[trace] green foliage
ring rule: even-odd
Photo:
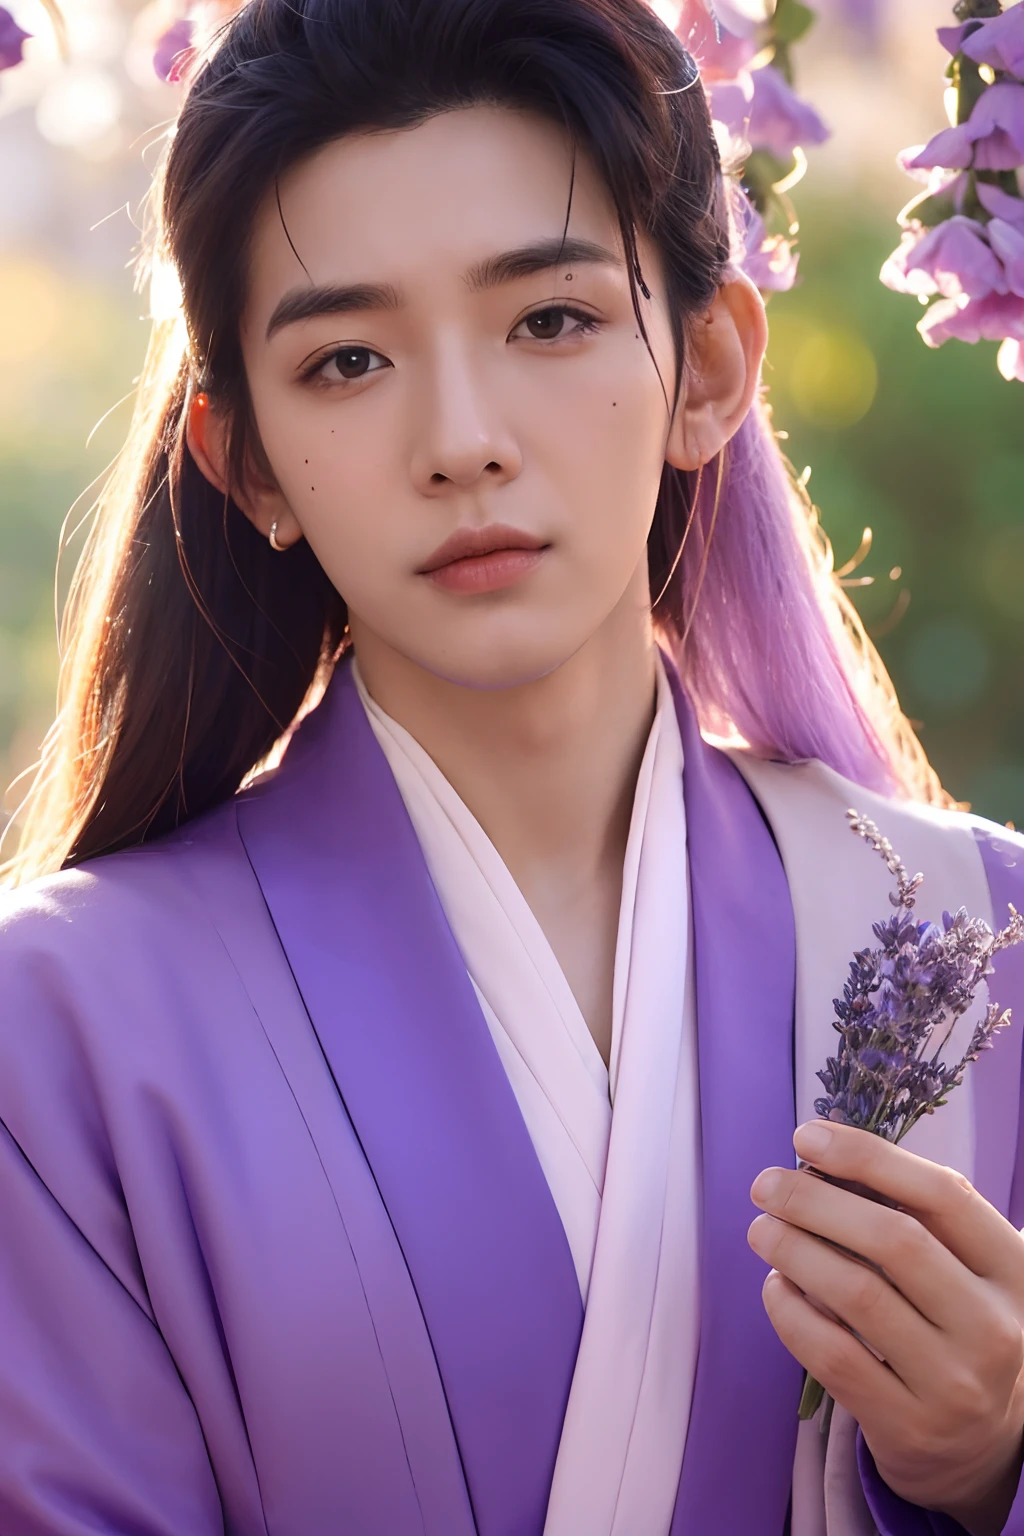
[[[815,192],[813,170],[801,191],[801,285],[771,301],[770,381],[777,426],[791,434],[787,449],[798,470],[812,465],[811,490],[841,565],[857,551],[865,525],[875,532],[872,552],[855,574],[876,579],[853,594],[928,750],[948,789],[987,817],[1024,824],[1024,691],[1020,683],[1020,658],[1024,651],[1024,458],[1021,387],[1002,380],[994,367],[994,345],[949,343],[938,351],[927,350],[914,328],[921,311],[911,298],[890,292],[877,282],[878,269],[894,244],[892,220],[853,196],[838,200]],[[847,378],[854,366],[864,371],[862,348],[875,360],[878,392],[860,416]],[[828,358],[831,337],[832,371],[811,368],[815,355]]]
[[[774,33],[779,42],[790,45],[800,40],[814,24],[817,19],[815,12],[799,0],[778,0],[773,20]]]

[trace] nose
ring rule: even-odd
[[[493,363],[476,353],[468,340],[450,338],[437,348],[418,383],[422,392],[416,413],[417,423],[411,466],[412,479],[420,493],[427,496],[450,494],[452,489],[472,490],[482,481],[496,486],[515,478],[522,467],[521,449],[507,420],[507,409]]]

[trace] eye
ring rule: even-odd
[[[525,327],[527,338],[545,341],[568,340],[596,332],[602,323],[594,316],[583,310],[568,305],[554,304],[525,316],[511,335]]]
[[[388,360],[371,348],[360,346],[347,346],[338,348],[314,361],[303,376],[325,384],[356,382],[370,373],[392,366]]]

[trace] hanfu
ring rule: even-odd
[[[760,1303],[763,1266],[746,1245],[750,1182],[764,1165],[792,1163],[791,1132],[807,1108],[845,961],[884,899],[886,873],[851,840],[842,817],[853,787],[819,764],[769,764],[707,744],[667,662],[629,830],[616,961],[613,1054],[607,1073],[551,952],[497,853],[421,747],[381,712],[345,663],[271,775],[168,837],[37,883],[5,898],[0,948],[0,1523],[4,1536],[263,1536],[607,1536],[865,1536],[924,1536],[957,1528],[895,1498],[841,1418],[824,1468],[796,1421],[802,1371],[777,1340]],[[1024,897],[1024,838],[982,822],[857,793],[946,903],[997,916]],[[963,1169],[998,1208],[1021,1224],[1019,1027],[920,1136],[918,1150]],[[997,962],[998,997],[1024,1020],[1024,961],[1011,951]],[[1024,1497],[1005,1530],[1024,1532]]]

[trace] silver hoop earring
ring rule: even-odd
[[[271,524],[268,538],[270,546],[275,552],[284,552],[290,547],[280,543],[277,538],[278,519]]]

